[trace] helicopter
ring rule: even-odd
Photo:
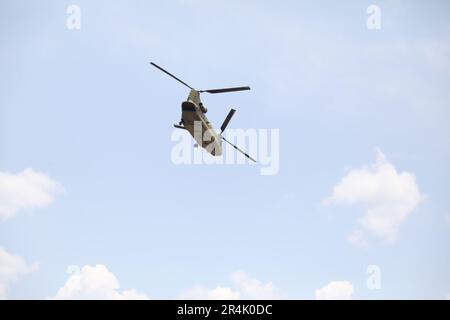
[[[186,101],[183,101],[181,105],[182,113],[180,122],[174,125],[175,128],[186,130],[189,132],[196,142],[196,146],[200,146],[213,156],[218,156],[222,155],[222,140],[226,142],[232,146],[253,162],[256,162],[256,160],[228,140],[222,135],[236,111],[235,109],[231,109],[220,127],[220,135],[215,131],[212,125],[205,115],[208,111],[201,101],[200,96],[201,93],[207,93],[214,94],[230,92],[250,90],[249,86],[234,87],[228,88],[201,90],[197,90],[192,87],[166,70],[154,63],[150,62],[151,65],[173,78],[190,89],[190,91]]]

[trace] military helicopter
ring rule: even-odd
[[[194,139],[198,145],[202,146],[205,150],[214,156],[218,156],[222,155],[222,139],[255,163],[257,161],[251,157],[251,156],[227,140],[222,135],[236,111],[235,109],[231,109],[229,112],[220,128],[220,134],[216,133],[212,125],[206,117],[207,109],[200,100],[200,93],[206,93],[215,94],[220,93],[250,90],[250,86],[203,90],[197,90],[153,62],[150,62],[151,65],[170,76],[190,89],[190,92],[186,101],[182,102],[181,107],[182,111],[181,119],[178,125],[174,124],[175,128],[183,129],[188,131]]]

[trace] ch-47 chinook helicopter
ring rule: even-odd
[[[181,108],[182,110],[181,120],[178,125],[174,123],[174,127],[181,129],[187,130],[198,144],[208,152],[214,156],[218,156],[222,155],[222,139],[243,154],[249,159],[256,162],[253,158],[233,144],[224,138],[222,134],[236,111],[237,110],[231,109],[220,128],[220,134],[216,133],[212,125],[206,117],[207,109],[202,103],[200,99],[200,93],[208,93],[213,94],[247,90],[251,90],[248,86],[228,88],[203,90],[197,90],[175,76],[154,63],[150,61],[150,64],[178,81],[190,89],[190,92],[186,101],[182,102]]]

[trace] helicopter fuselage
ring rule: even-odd
[[[218,156],[222,155],[222,149],[221,138],[210,123],[205,114],[207,111],[200,100],[199,92],[193,89],[189,93],[187,100],[182,103],[182,115],[181,117],[184,129],[188,131],[194,139],[198,145],[205,149],[206,151],[214,156]]]
[[[232,87],[215,89],[201,90],[196,90],[185,82],[161,67],[150,61],[150,64],[190,89],[191,89],[189,94],[187,100],[182,103],[182,116],[179,125],[174,124],[174,127],[187,130],[198,144],[213,156],[218,156],[222,155],[222,139],[255,163],[256,161],[244,151],[240,149],[231,142],[226,139],[222,134],[236,111],[235,109],[231,109],[229,112],[220,128],[221,133],[219,134],[215,131],[212,125],[207,118],[205,114],[207,110],[200,100],[200,93],[205,93],[214,94],[250,90],[249,86]]]

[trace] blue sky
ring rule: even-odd
[[[336,280],[352,285],[352,298],[362,299],[393,298],[444,298],[450,294],[450,205],[449,196],[450,130],[449,126],[450,42],[449,4],[445,1],[316,1],[312,2],[290,1],[179,1],[2,1],[0,8],[0,191],[0,209],[11,214],[0,222],[1,263],[10,263],[11,272],[0,276],[0,294],[13,299],[54,297],[61,288],[72,278],[65,272],[69,265],[97,267],[120,282],[120,289],[133,289],[152,298],[172,298],[197,294],[204,296],[219,287],[244,298],[266,296],[313,299],[317,290]],[[148,61],[154,61],[199,89],[249,84],[253,91],[203,97],[210,121],[219,126],[231,106],[238,110],[229,128],[280,129],[280,170],[275,176],[261,176],[258,165],[174,165],[171,160],[173,123],[180,119],[180,104],[189,92],[185,88],[150,66]],[[396,240],[388,241],[373,224],[361,222],[372,209],[395,225]],[[67,7],[73,3],[81,8],[81,30],[66,29]],[[366,7],[375,3],[381,10],[381,30],[368,30]],[[369,290],[366,285],[368,265],[378,265],[381,271],[381,289]],[[358,229],[368,234],[365,245],[352,243],[347,237]],[[376,191],[357,192],[372,184]],[[89,273],[89,267],[82,270],[80,278]]]

